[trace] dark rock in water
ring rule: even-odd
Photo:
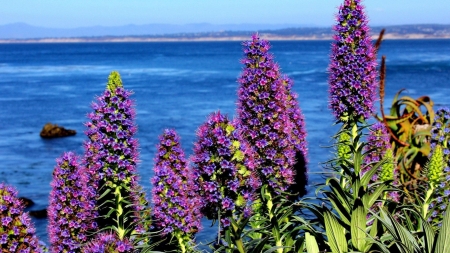
[[[19,197],[19,200],[23,202],[21,203],[23,203],[25,208],[27,208],[33,206],[35,203],[30,199],[23,197]]]
[[[35,210],[29,211],[29,215],[36,218],[46,218],[47,216],[47,210],[45,209],[41,209],[43,210]]]
[[[47,123],[43,128],[40,133],[40,136],[43,138],[54,138],[61,137],[72,136],[76,134],[76,131],[74,130],[64,129],[66,128],[51,123]]]

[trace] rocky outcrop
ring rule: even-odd
[[[61,137],[72,136],[76,134],[76,131],[74,130],[64,129],[66,128],[51,123],[47,123],[43,128],[40,133],[40,136],[43,138],[54,138]]]

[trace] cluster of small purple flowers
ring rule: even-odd
[[[118,72],[112,72],[109,77],[107,88],[101,96],[97,98],[97,102],[92,105],[94,112],[87,114],[91,122],[86,123],[87,128],[86,133],[89,139],[85,144],[85,152],[84,161],[90,181],[87,188],[91,196],[100,201],[99,197],[102,193],[100,189],[104,192],[109,188],[113,193],[117,187],[121,185],[121,197],[128,198],[128,202],[139,203],[138,194],[130,194],[124,189],[135,189],[139,188],[137,183],[138,179],[136,172],[136,164],[138,161],[138,141],[133,137],[137,129],[134,123],[135,114],[133,102],[128,97],[133,93],[124,89]],[[118,209],[113,203],[102,205],[98,202],[96,206],[103,206],[99,211],[98,216],[103,216],[108,213],[111,209]],[[131,210],[124,210],[123,214],[130,211],[139,212],[142,208],[132,204]],[[103,220],[103,226],[115,225],[111,221]]]
[[[132,244],[128,239],[120,240],[115,233],[101,233],[96,235],[96,237],[83,247],[81,252],[86,253],[130,253],[134,252],[134,248]]]
[[[86,186],[86,179],[82,170],[78,162],[78,157],[72,152],[64,153],[61,158],[57,159],[57,165],[54,170],[51,185],[52,189],[50,195],[48,214],[49,223],[48,228],[51,246],[49,250],[53,253],[66,252],[78,252],[79,246],[87,241],[87,231],[96,229],[96,222],[88,222],[91,216],[89,207],[95,205],[95,203],[88,203],[90,200],[84,196],[84,189]]]
[[[398,185],[398,171],[395,164],[392,147],[390,143],[390,135],[387,128],[384,123],[377,122],[370,128],[366,146],[364,148],[365,151],[369,153],[364,157],[363,166],[364,166],[360,174],[363,175],[372,168],[372,166],[386,158],[386,163],[383,164],[374,175],[370,181],[369,184],[379,181],[384,181],[393,180],[393,185]],[[390,191],[387,195],[388,199],[395,202],[400,202],[400,196],[397,191]]]
[[[242,137],[235,122],[231,122],[227,117],[218,112],[210,115],[206,123],[199,127],[197,133],[198,139],[194,146],[194,154],[192,158],[194,165],[195,180],[198,185],[199,193],[203,200],[202,213],[210,219],[219,219],[218,214],[220,211],[221,222],[224,227],[230,226],[230,219],[238,220],[240,215],[246,218],[250,217],[252,211],[251,206],[255,196],[255,190],[260,187],[260,182],[255,171],[256,167],[253,150]]]
[[[434,124],[433,122],[431,133],[431,148],[435,153],[438,145],[442,148],[443,167],[443,171],[436,172],[439,176],[439,182],[433,194],[433,200],[430,204],[429,209],[433,211],[429,220],[435,223],[440,224],[443,218],[443,213],[449,203],[450,193],[450,109],[446,107],[437,109]],[[430,153],[429,157],[431,161],[432,152]]]
[[[246,56],[241,62],[245,65],[243,72],[238,80],[240,84],[238,92],[238,112],[239,124],[242,129],[242,134],[256,151],[256,160],[260,169],[259,174],[263,184],[268,184],[270,189],[275,192],[282,191],[286,191],[290,185],[294,184],[294,172],[292,167],[295,163],[295,149],[291,143],[291,139],[293,124],[289,118],[286,88],[280,75],[279,66],[273,61],[273,57],[268,51],[270,46],[267,40],[260,40],[257,34],[252,36],[252,40],[243,42],[244,52]]]
[[[285,85],[287,94],[287,98],[288,114],[290,119],[293,124],[292,132],[290,138],[291,142],[295,149],[296,155],[296,164],[294,165],[294,169],[296,174],[295,183],[296,184],[294,193],[297,192],[301,195],[306,194],[306,186],[308,183],[307,159],[308,151],[308,144],[306,140],[306,135],[305,119],[303,114],[300,108],[298,100],[298,94],[292,91],[293,81],[289,78],[287,76],[283,76],[282,79],[284,85]]]
[[[376,55],[371,41],[369,29],[366,17],[360,0],[345,0],[344,5],[340,6],[337,18],[338,23],[334,26],[334,30],[338,33],[333,36],[335,41],[332,45],[331,61],[329,67],[329,81],[330,107],[337,121],[344,122],[349,121],[356,122],[362,119],[368,119],[374,111],[373,104],[375,100],[376,90]]]
[[[154,225],[157,230],[162,230],[163,236],[176,231],[189,235],[195,234],[200,227],[200,200],[196,195],[192,180],[192,176],[187,165],[184,152],[181,147],[178,135],[174,130],[165,130],[163,134],[160,138],[160,142],[157,148],[157,156],[155,160],[154,172],[154,176],[151,181],[153,185],[152,194],[154,206],[153,211],[154,220]]]
[[[35,253],[39,253],[43,252],[39,244],[39,242],[35,234],[35,229],[27,213],[24,213],[24,207],[22,202],[18,199],[16,190],[12,186],[8,186],[0,182],[0,221],[1,225],[0,234],[0,246],[1,252],[12,252]]]

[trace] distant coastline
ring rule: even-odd
[[[197,42],[220,41],[241,41],[246,40],[255,32],[245,31],[222,31],[218,32],[179,33],[162,35],[114,36],[68,37],[23,38],[0,39],[0,43],[4,44],[7,43],[114,43],[137,42]],[[380,31],[384,28],[387,30],[383,38],[388,40],[409,39],[450,39],[450,25],[397,25],[399,26],[372,27],[372,38],[376,39]],[[332,40],[333,32],[331,28],[325,28],[303,27],[301,28],[290,28],[274,30],[267,30],[259,31],[260,37],[273,41],[290,41],[313,40]]]

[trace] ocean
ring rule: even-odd
[[[83,148],[86,114],[91,111],[90,104],[105,88],[109,73],[116,69],[121,75],[125,88],[133,90],[137,114],[136,120],[140,147],[140,162],[138,168],[142,183],[150,199],[150,181],[158,137],[166,127],[175,129],[181,137],[181,143],[187,156],[191,155],[196,136],[196,130],[206,119],[209,114],[219,110],[231,117],[235,116],[238,86],[237,81],[243,66],[239,60],[244,57],[240,42],[155,42],[148,43],[0,44],[0,181],[17,187],[20,196],[32,199],[36,204],[30,210],[39,210],[47,207],[51,180],[56,158],[66,151],[73,151],[82,156]],[[294,80],[293,90],[299,94],[299,103],[305,116],[308,135],[310,183],[308,196],[314,196],[314,184],[324,182],[319,173],[323,171],[321,163],[331,158],[332,150],[328,148],[332,136],[337,130],[327,104],[328,98],[327,70],[331,41],[273,41],[271,50],[284,73]],[[387,71],[385,108],[389,108],[394,94],[402,88],[406,89],[402,94],[416,98],[427,94],[434,102],[434,109],[450,105],[450,40],[388,40],[383,42],[379,55],[387,56]],[[48,121],[77,131],[76,136],[54,139],[42,139],[39,135],[42,128]],[[217,229],[204,219],[202,228],[197,237],[197,241],[203,243],[213,239]],[[40,240],[47,242],[46,219],[33,219]]]

